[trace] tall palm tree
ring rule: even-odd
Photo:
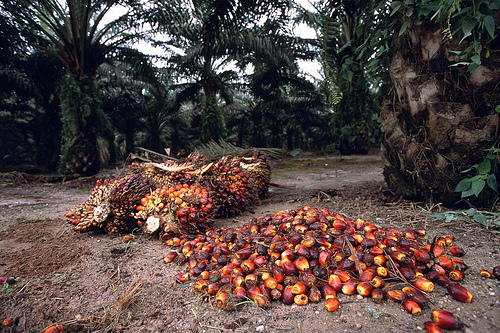
[[[115,60],[118,55],[127,48],[127,43],[138,36],[129,27],[134,15],[134,1],[78,0],[68,0],[63,2],[56,0],[43,0],[37,1],[19,0],[2,2],[0,10],[12,20],[21,37],[34,48],[46,52],[59,60],[67,69],[67,75],[62,79],[59,94],[61,103],[62,137],[61,158],[59,168],[61,173],[86,175],[95,173],[100,169],[97,147],[98,128],[106,118],[102,114],[99,90],[96,80],[96,72],[102,64]],[[112,10],[119,7],[126,10],[125,14],[106,22],[107,18],[112,15]]]
[[[219,98],[223,100],[228,104],[232,102],[232,93],[228,84],[228,80],[239,80],[233,69],[228,69],[227,65],[235,60],[243,53],[253,52],[258,49],[267,51],[270,55],[277,50],[270,40],[252,33],[251,28],[259,24],[264,20],[284,20],[290,4],[290,0],[278,0],[266,1],[262,0],[240,1],[233,0],[221,1],[174,0],[165,8],[165,2],[159,1],[150,7],[154,9],[147,15],[147,19],[162,31],[168,34],[169,39],[166,44],[182,49],[184,53],[171,58],[170,63],[177,65],[177,69],[187,77],[194,78],[191,82],[199,87],[203,92],[205,97],[202,119],[201,140],[205,142],[211,139],[217,140],[224,137],[225,123]]]

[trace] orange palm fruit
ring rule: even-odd
[[[390,290],[388,291],[387,292],[387,297],[395,301],[400,302],[404,300],[405,299],[405,295],[402,290]]]
[[[432,252],[435,258],[439,257],[445,254],[446,251],[444,247],[439,245],[435,245],[432,250]]]
[[[444,268],[445,269],[450,269],[453,267],[453,263],[451,259],[443,256],[440,256],[434,260],[436,264],[438,264]]]
[[[450,295],[456,300],[457,300],[461,302],[469,303],[471,302],[473,297],[471,293],[464,287],[461,285],[457,283],[451,283],[447,286],[447,290]]]
[[[462,281],[464,278],[464,273],[462,271],[454,269],[455,270],[451,270],[448,275],[451,280],[454,281]]]
[[[307,295],[305,294],[296,294],[294,298],[294,303],[298,305],[307,305],[309,300]]]
[[[12,326],[14,323],[14,317],[10,316],[12,317],[8,317],[3,320],[2,323],[3,326]]]
[[[331,298],[336,298],[336,292],[334,288],[328,284],[324,284],[321,288],[322,293],[324,298],[327,300]]]
[[[384,284],[384,280],[379,276],[375,276],[370,282],[371,286],[375,288],[381,288]]]
[[[317,303],[321,300],[321,292],[317,286],[313,285],[309,290],[309,292],[308,297],[310,302]]]
[[[252,273],[245,275],[245,283],[248,288],[249,288],[256,285],[258,281],[258,277],[253,273]]]
[[[268,278],[264,280],[264,284],[267,288],[271,289],[275,289],[276,288],[278,284],[277,280],[273,277],[268,277]]]
[[[170,252],[165,256],[164,261],[165,263],[169,263],[173,262],[178,255],[179,254],[175,251],[172,251]]]
[[[357,285],[356,289],[357,293],[362,296],[366,297],[371,295],[372,287],[369,282],[361,282]]]
[[[386,268],[382,266],[378,266],[376,269],[376,272],[378,276],[384,278],[382,277],[387,277],[388,273],[388,272]]]
[[[386,258],[383,254],[374,256],[373,261],[374,264],[378,266],[384,266],[386,262]]]
[[[300,271],[302,272],[307,271],[309,271],[310,267],[309,262],[305,257],[298,257],[294,262],[295,267]]]
[[[271,307],[271,303],[268,297],[267,297],[262,294],[256,294],[253,299],[254,303],[261,308],[266,309],[270,308]]]
[[[202,279],[197,279],[199,280],[196,280],[193,286],[196,291],[201,292],[207,289],[208,289],[208,282]]]
[[[481,271],[480,269],[480,275],[483,277],[487,278],[491,278],[493,277],[492,273],[487,270],[482,269]]]
[[[347,295],[352,295],[356,294],[357,290],[356,290],[358,282],[356,279],[352,278],[351,278],[344,283],[341,290],[342,290],[343,293]]]
[[[466,254],[465,250],[458,246],[451,246],[449,249],[449,250],[451,253],[453,255],[457,257],[461,257],[465,255]]]
[[[240,268],[242,269],[244,273],[251,273],[255,268],[255,264],[252,260],[248,259],[246,260],[245,260],[241,263]]]
[[[431,321],[426,321],[424,324],[425,329],[430,333],[444,333],[442,329],[435,323]]]
[[[58,325],[56,326],[52,326],[45,330],[44,333],[62,333],[63,331],[63,325]]]
[[[298,281],[292,286],[291,291],[294,295],[303,294],[305,294],[307,290],[307,288],[305,284],[300,281]]]
[[[413,315],[417,316],[421,314],[421,307],[413,300],[409,299],[405,299],[402,304],[405,310]]]
[[[437,324],[440,328],[444,329],[451,330],[459,329],[463,327],[463,324],[461,320],[453,315],[454,314],[450,312],[445,310],[436,310],[432,312],[432,321]]]
[[[294,301],[294,295],[291,290],[292,288],[292,286],[286,286],[283,290],[282,297],[283,303],[288,304],[292,304]]]
[[[208,294],[213,295],[214,295],[220,290],[221,286],[219,283],[215,282],[208,284],[208,288],[207,290]]]
[[[175,275],[175,280],[180,283],[183,283],[188,281],[189,279],[189,273],[179,273]]]
[[[330,276],[329,274],[328,285],[329,285],[337,292],[339,292],[342,288],[342,282],[339,276],[335,274],[331,274]]]
[[[340,305],[340,301],[336,298],[331,298],[327,299],[324,306],[325,308],[328,312],[332,312],[338,309]]]
[[[419,277],[412,281],[412,284],[417,288],[426,292],[431,292],[434,290],[434,286],[433,282],[432,282],[426,278],[422,277]]]

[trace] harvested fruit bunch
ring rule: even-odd
[[[187,232],[194,233],[203,231],[212,226],[213,208],[213,201],[206,189],[202,189],[194,185],[183,184],[172,187],[164,186],[146,194],[141,200],[141,205],[136,206],[137,213],[134,216],[140,221],[145,221],[142,225],[147,233],[153,233],[160,229],[164,233],[166,238],[170,238],[172,234],[178,234],[182,232]]]
[[[176,281],[183,283],[193,278],[195,290],[215,298],[215,304],[220,308],[232,310],[247,297],[263,308],[269,308],[273,300],[301,305],[326,299],[325,308],[329,311],[335,311],[341,304],[336,297],[337,293],[368,297],[378,304],[390,299],[401,304],[405,310],[417,316],[428,303],[428,294],[434,290],[435,283],[446,286],[452,297],[463,302],[469,302],[472,296],[465,288],[452,280],[451,272],[467,270],[467,266],[461,259],[448,257],[448,253],[463,255],[464,251],[454,246],[452,236],[435,238],[432,244],[425,244],[424,237],[426,233],[424,229],[410,229],[399,231],[392,227],[382,228],[360,219],[352,220],[324,209],[317,209],[306,206],[297,211],[280,211],[276,213],[250,219],[248,223],[236,228],[220,228],[208,230],[205,234],[185,234],[165,240],[166,244],[178,248],[165,256],[165,262],[188,263],[188,272],[176,274]]]
[[[136,221],[134,216],[136,206],[140,203],[140,199],[146,194],[154,189],[153,183],[148,179],[139,174],[132,174],[117,180],[98,180],[93,190],[88,199],[68,212],[66,215],[68,222],[74,225],[74,230],[82,232],[93,230],[102,230],[109,233],[115,233],[130,230],[136,226]]]

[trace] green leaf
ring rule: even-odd
[[[498,113],[500,113],[500,105],[498,105],[495,107],[495,111]]]
[[[390,15],[391,16],[392,16],[400,9],[402,4],[398,1],[395,1],[391,3],[391,7],[393,7],[393,9]]]
[[[472,62],[476,64],[480,65],[481,63],[480,55],[479,54],[475,54],[475,55],[471,57]]]
[[[472,217],[474,221],[480,223],[484,223],[488,221],[489,219],[488,217],[479,212],[475,214],[474,213],[473,217]]]
[[[485,180],[481,179],[476,179],[472,181],[471,188],[473,192],[473,194],[477,197],[483,189],[484,188],[486,184]]]
[[[481,164],[480,163],[477,169],[477,170],[479,174],[488,174],[491,170],[491,163],[489,159],[484,159]]]
[[[406,31],[408,24],[408,23],[406,20],[401,27],[399,32],[399,36],[400,36]]]
[[[496,192],[498,193],[497,182],[495,174],[489,174],[486,181],[488,185],[488,186]]]
[[[464,36],[464,38],[467,36],[471,35],[472,30],[473,30],[477,23],[477,19],[471,17],[467,17],[463,19],[461,28],[463,32]]]
[[[491,37],[492,38],[494,38],[495,26],[495,21],[493,17],[494,16],[489,15],[487,16],[485,16],[483,20],[483,23],[488,33]]]
[[[471,178],[464,178],[458,183],[454,191],[457,192],[463,192],[469,190],[471,187]]]
[[[474,190],[473,192],[472,186],[471,188],[465,191],[462,191],[461,196],[461,198],[464,198],[474,195]]]
[[[470,216],[471,216],[477,213],[478,211],[474,208],[469,208],[469,209],[462,211],[466,214]]]

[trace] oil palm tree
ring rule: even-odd
[[[97,146],[98,129],[106,119],[102,114],[99,88],[96,79],[97,72],[102,64],[113,61],[128,48],[126,44],[138,36],[132,31],[130,23],[134,15],[134,1],[78,0],[68,0],[64,2],[56,0],[44,0],[36,1],[20,0],[14,1],[2,2],[0,10],[7,15],[10,21],[19,32],[19,36],[34,49],[42,50],[59,60],[67,68],[67,74],[62,78],[58,94],[61,102],[62,142],[59,169],[63,174],[78,174],[87,175],[96,173],[100,168]],[[118,8],[126,12],[118,17],[112,11]],[[112,20],[106,20],[113,16]]]

